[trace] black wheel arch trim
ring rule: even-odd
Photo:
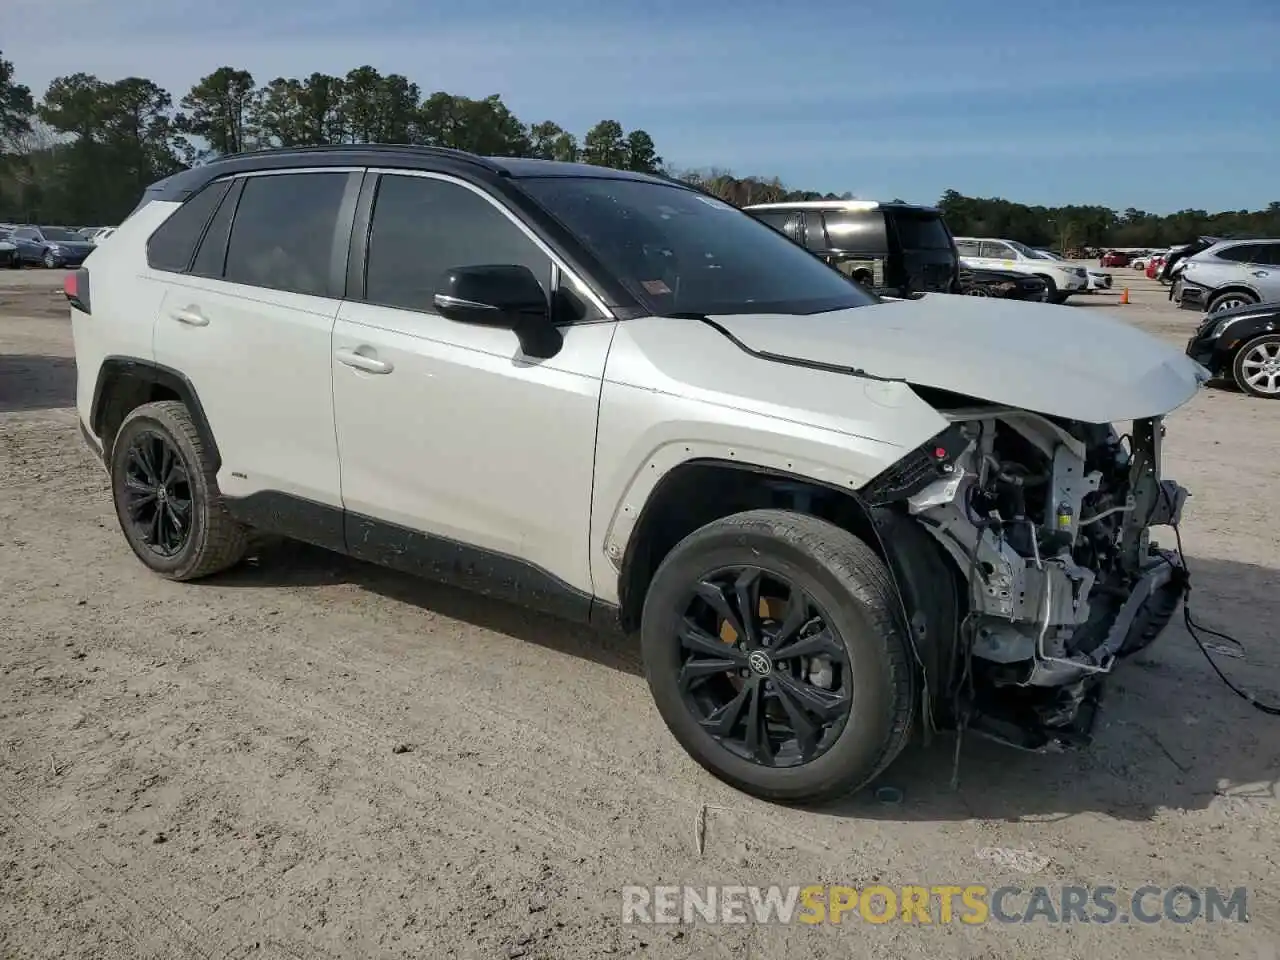
[[[104,419],[109,406],[111,393],[122,380],[131,378],[146,384],[159,385],[175,393],[188,409],[215,472],[221,468],[220,452],[195,387],[185,375],[176,369],[144,359],[113,354],[105,359],[99,369],[90,412],[90,423],[93,433],[101,438],[104,458],[109,458],[114,438],[104,435]]]
[[[918,625],[914,621],[907,604],[917,605],[917,598],[923,598],[923,586],[931,570],[923,564],[936,558],[914,559],[907,555],[910,549],[931,539],[923,530],[918,531],[924,539],[911,538],[911,542],[898,545],[899,537],[885,537],[893,522],[887,509],[872,506],[856,490],[779,469],[714,458],[696,458],[681,463],[667,472],[653,489],[641,509],[622,555],[617,583],[619,624],[625,632],[634,629],[631,592],[634,567],[646,530],[646,523],[653,505],[662,501],[661,490],[685,467],[718,467],[756,475],[773,481],[809,485],[840,495],[856,506],[865,522],[865,529],[872,541],[867,544],[884,559],[898,601],[901,626],[908,641],[915,668],[925,672],[922,682],[926,702],[931,702],[943,691],[950,678],[945,675],[953,652],[943,649],[920,650]],[[940,548],[937,555],[953,574],[957,573],[951,560]]]

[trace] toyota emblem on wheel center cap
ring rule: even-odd
[[[748,658],[748,666],[754,673],[760,676],[768,676],[772,671],[773,665],[771,660],[765,652],[758,650],[751,652]]]

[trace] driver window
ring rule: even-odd
[[[1016,253],[1010,248],[1004,244],[986,241],[981,244],[982,256],[987,258],[1004,259],[1017,259]]]
[[[384,173],[380,178],[374,203],[367,258],[365,299],[368,303],[435,314],[433,298],[440,277],[451,268],[492,264],[514,264],[528,267],[546,291],[552,288],[552,260],[514,223],[491,202],[465,186],[441,179]],[[565,310],[569,291],[555,298],[554,309]]]

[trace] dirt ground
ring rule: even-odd
[[[73,345],[57,272],[0,273],[0,956],[30,958],[555,958],[997,958],[1275,957],[1280,940],[1280,724],[1237,699],[1215,678],[1180,623],[1116,675],[1088,753],[1036,756],[971,739],[962,744],[959,790],[950,789],[952,740],[910,748],[880,781],[903,792],[896,804],[858,795],[832,811],[802,812],[756,802],[716,782],[683,754],[652,708],[633,645],[300,546],[276,545],[245,567],[202,584],[172,585],[144,571],[118,532],[103,474],[80,444],[73,409]],[[970,884],[1248,887],[1250,924],[879,926],[853,919],[838,926],[623,926],[620,891],[625,884],[871,884]],[[1194,491],[1183,527],[1197,618],[1244,641],[1248,659],[1221,659],[1224,669],[1262,695],[1280,699],[1280,660],[1273,631],[1280,602],[1280,529],[1273,520],[1280,469],[1280,405],[1211,388],[1169,420],[1166,469]],[[1073,298],[1076,310],[1103,309],[1180,344],[1196,318],[1169,308],[1158,285],[1122,268],[1134,302],[1120,307],[1117,293]],[[705,852],[698,854],[694,821],[706,804]]]

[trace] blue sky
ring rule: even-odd
[[[550,118],[580,134],[602,117],[648,130],[671,165],[780,176],[788,185],[881,198],[935,201],[944,189],[1044,204],[1093,202],[1158,211],[1257,208],[1280,197],[1280,0],[1165,0],[1020,0],[896,0],[884,2],[729,0],[470,0],[465,4],[409,0],[362,0],[358,3],[243,0],[36,0],[5,0],[4,54],[38,95],[56,75],[84,70],[107,79],[144,74],[180,96],[195,80],[223,63],[249,68],[259,81],[320,71],[340,74],[363,63],[410,76],[427,92],[442,89],[474,97],[498,92],[527,123]]]

